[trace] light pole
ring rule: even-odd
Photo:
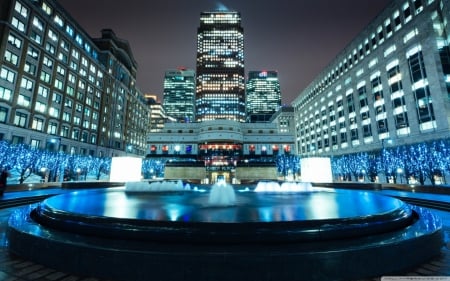
[[[398,176],[400,179],[400,183],[402,183],[402,179],[403,169],[401,168],[397,168],[397,172]]]

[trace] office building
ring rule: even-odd
[[[272,123],[276,124],[280,133],[289,133],[293,135],[295,134],[295,119],[294,108],[291,106],[281,106],[278,111],[272,115],[269,121],[271,123]]]
[[[0,51],[2,58],[0,62],[0,138],[15,143],[24,143],[36,148],[57,150],[67,153],[101,156],[113,156],[128,152],[143,154],[145,150],[145,142],[147,131],[148,110],[136,84],[137,63],[134,59],[128,42],[117,37],[112,30],[103,29],[101,38],[92,39],[66,11],[54,0],[35,1],[15,0],[0,0],[1,11],[0,36]]]
[[[336,155],[381,149],[387,140],[393,145],[401,145],[443,138],[448,138],[450,129],[450,63],[449,40],[450,2],[433,0],[394,0],[358,35],[335,58],[293,102],[296,119],[296,145],[300,155]]]
[[[197,65],[196,69],[197,79],[197,90],[195,99],[196,113],[196,120],[200,122],[204,121],[220,119],[232,120],[240,122],[245,122],[245,84],[244,61],[244,37],[240,14],[232,11],[217,11],[213,12],[201,12],[200,25],[198,29],[197,54]]]
[[[208,182],[215,182],[221,178],[228,182],[247,180],[251,177],[254,181],[258,178],[269,179],[269,173],[276,173],[275,161],[277,157],[286,154],[294,153],[294,137],[292,133],[281,132],[277,123],[245,123],[228,120],[214,120],[194,123],[166,123],[162,131],[148,135],[148,153],[146,157],[160,160],[174,166],[184,167],[184,174],[180,173],[175,176],[179,179],[190,180],[196,178],[197,174],[187,173],[183,161],[190,160],[186,166],[195,166],[195,162],[202,164],[198,169]],[[254,168],[250,173],[243,175],[237,174],[236,169],[243,166]],[[263,173],[258,173],[257,167],[263,167]],[[166,178],[171,178],[166,174]]]
[[[276,113],[281,106],[281,94],[277,71],[249,71],[246,90],[246,100],[247,118],[248,122],[268,122],[274,113]]]
[[[182,123],[194,121],[194,101],[196,88],[195,75],[195,71],[182,68],[175,70],[169,70],[165,72],[163,100],[163,106],[166,114]]]
[[[152,133],[160,132],[164,128],[164,124],[167,122],[173,121],[168,119],[163,106],[159,101],[157,95],[151,94],[145,94],[145,97],[147,101],[147,105],[149,106],[150,113],[149,132]]]

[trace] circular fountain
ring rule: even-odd
[[[140,187],[78,191],[49,198],[38,204],[17,211],[10,217],[8,235],[10,251],[18,255],[61,270],[117,280],[148,280],[149,275],[158,280],[228,280],[232,279],[269,280],[348,280],[399,272],[422,262],[439,253],[442,245],[442,233],[440,221],[424,209],[409,205],[397,199],[361,191],[341,191],[314,188],[308,184],[278,186],[273,183],[262,183],[256,187],[237,193],[231,185],[216,184],[206,192],[197,192],[188,187],[167,192],[160,186],[155,190]]]

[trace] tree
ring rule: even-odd
[[[15,156],[10,158],[9,162],[11,166],[19,172],[19,183],[22,184],[27,178],[31,176],[32,172],[36,168],[35,166],[41,156],[41,152],[36,149],[29,147],[23,144],[19,144],[14,146],[11,146],[10,150],[10,154]]]
[[[354,177],[356,179],[360,178],[361,176],[364,177],[364,175],[367,171],[369,166],[369,158],[368,154],[364,152],[354,154],[350,154],[348,158],[348,167],[349,171]]]
[[[277,156],[276,161],[277,168],[277,172],[284,177],[285,177],[290,174],[288,173],[297,174],[300,170],[300,159],[298,156],[290,154],[283,154]]]
[[[106,175],[110,173],[111,165],[111,158],[107,157],[104,157],[100,158],[91,158],[91,168],[95,173],[95,177],[98,181],[101,177],[103,173],[104,174]]]
[[[379,172],[377,162],[378,162],[375,153],[370,153],[372,154],[368,154],[367,163],[368,161],[367,168],[367,174],[370,182],[375,182],[377,178]]]
[[[164,177],[164,169],[166,160],[160,159],[150,159],[148,158],[143,160],[142,165],[142,174],[144,178],[148,179],[154,177]]]

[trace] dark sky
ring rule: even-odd
[[[137,84],[143,93],[153,93],[162,96],[164,71],[181,66],[195,69],[197,28],[200,22],[200,13],[204,11],[213,11],[220,5],[241,13],[244,32],[245,64],[246,72],[253,70],[277,70],[281,86],[283,103],[289,105],[298,95],[331,61],[366,25],[372,21],[391,0],[224,0],[220,2],[211,0],[58,0],[62,5],[92,37],[101,37],[100,31],[104,28],[112,28],[118,37],[129,41],[134,56],[138,64]]]

